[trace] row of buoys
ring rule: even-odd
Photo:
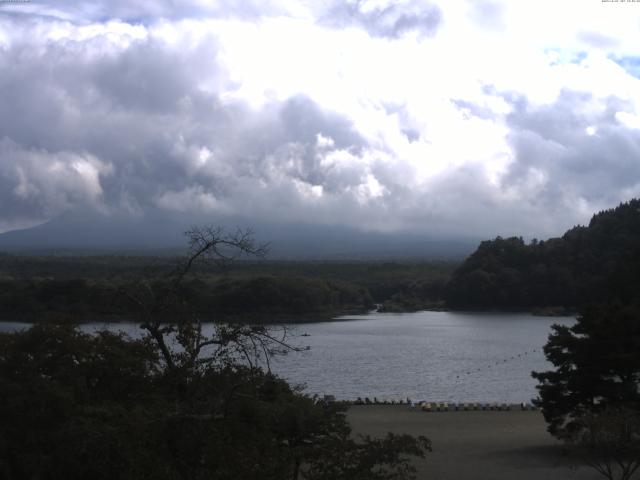
[[[484,370],[506,363],[513,360],[524,357],[530,354],[536,353],[539,349],[535,348],[534,349],[520,353],[516,355],[496,361],[490,365],[467,371],[463,373],[456,375],[456,378],[460,378],[462,376],[469,375],[481,372]]]
[[[515,410],[530,411],[538,409],[530,404],[523,402],[519,405],[513,404],[492,402],[494,403],[454,403],[450,404],[446,402],[439,403],[421,402],[414,407],[422,411],[427,412],[468,411],[508,411]]]
[[[372,399],[359,397],[354,401],[345,401],[344,403],[355,405],[407,405],[412,408],[427,412],[466,411],[504,411],[517,410],[528,411],[537,410],[537,407],[529,403],[523,402],[519,404],[500,403],[496,402],[489,403],[475,402],[458,403],[418,401],[414,403],[411,399],[389,400],[379,400],[376,396]]]
[[[351,401],[347,403],[358,405],[407,405],[411,404],[411,400],[407,397],[406,402],[404,399],[396,400],[395,399],[389,400],[386,399],[380,400],[376,397],[373,397],[373,399],[369,399],[369,397],[362,398],[358,396],[355,401]]]

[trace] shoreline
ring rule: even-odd
[[[204,315],[200,318],[202,323],[214,323],[219,322],[224,323],[247,324],[278,325],[291,325],[313,323],[347,321],[349,316],[372,314],[376,311],[370,310],[363,311],[349,310],[340,310],[342,311],[318,312],[301,314],[287,313],[232,314],[226,313]],[[141,323],[134,316],[124,315],[107,315],[103,314],[85,315],[80,318],[73,318],[64,314],[50,313],[45,313],[38,318],[21,317],[19,314],[13,317],[1,316],[0,323],[43,324],[51,323],[56,324],[64,323],[81,325],[85,324],[102,323],[122,324],[135,323]]]
[[[392,314],[407,314],[423,312],[443,312],[471,314],[503,313],[508,314],[525,314],[538,317],[567,318],[575,317],[578,313],[566,311],[561,312],[542,309],[525,310],[521,309],[454,309],[438,307],[403,311],[387,311],[376,309],[363,310],[355,309],[348,309],[332,311],[305,313],[298,314],[294,313],[224,313],[203,315],[200,320],[204,323],[213,323],[217,322],[243,324],[272,325],[291,325],[356,320],[357,317],[375,314],[387,315]],[[24,318],[19,315],[10,318],[6,316],[0,316],[0,323],[20,323],[27,324],[50,323],[88,324],[95,323],[137,323],[136,317],[125,315],[97,314],[93,315],[85,314],[78,318],[74,318],[70,315],[62,313],[50,312],[43,314],[37,318],[29,318],[38,314],[30,314]]]
[[[412,309],[386,309],[382,306],[374,311],[378,313],[413,313],[425,311],[434,312],[469,313],[516,313],[529,314],[533,316],[548,317],[575,317],[578,313],[578,308],[569,308],[549,306],[550,307],[533,307],[511,308],[454,308],[442,305],[421,308],[416,310]]]

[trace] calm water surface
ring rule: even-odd
[[[542,351],[553,323],[571,324],[576,321],[572,318],[537,317],[528,314],[492,313],[419,312],[404,314],[380,313],[348,317],[343,321],[310,324],[298,327],[298,331],[310,334],[298,340],[311,347],[310,351],[277,359],[272,369],[294,383],[305,383],[310,394],[334,394],[337,398],[352,399],[365,396],[392,399],[407,397],[437,401],[486,401],[517,402],[528,401],[537,395],[531,371],[550,369]]]
[[[400,399],[408,396],[414,400],[448,401],[515,402],[527,401],[536,396],[535,382],[530,375],[531,371],[551,368],[541,353],[553,323],[571,324],[576,321],[572,318],[536,317],[528,314],[492,313],[415,312],[406,314],[382,313],[344,317],[336,321],[306,324],[295,327],[295,344],[311,347],[308,351],[292,354],[272,360],[272,370],[293,383],[306,385],[306,392],[313,394],[332,394],[341,399],[354,399],[359,396],[382,399]],[[135,324],[110,324],[109,328],[123,329],[134,336],[139,330]],[[0,330],[14,330],[28,325],[5,323],[0,325]],[[88,330],[103,328],[105,324],[89,324],[82,327]]]

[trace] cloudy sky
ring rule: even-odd
[[[588,220],[593,212],[640,195],[640,3],[593,0],[413,0],[327,0],[305,1],[273,0],[139,0],[50,1],[10,2],[0,2],[0,232],[23,227],[82,211],[105,217],[200,214],[357,227],[362,230],[493,237],[498,234],[546,237]]]

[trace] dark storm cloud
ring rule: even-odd
[[[339,28],[343,28],[351,26],[358,26],[363,28],[371,35],[377,37],[398,38],[409,32],[415,31],[426,36],[434,36],[442,21],[442,12],[437,5],[420,1],[412,3],[391,2],[385,6],[376,6],[371,8],[366,0],[356,0],[354,1],[344,1],[336,2],[322,19],[323,23]]]
[[[619,121],[617,115],[632,107],[624,101],[614,97],[609,98],[603,108],[584,108],[596,103],[597,99],[590,93],[564,90],[553,104],[533,107],[524,97],[513,103],[515,108],[507,118],[510,129],[509,140],[514,151],[515,159],[503,181],[506,186],[522,186],[531,180],[531,176],[544,175],[544,182],[537,194],[536,201],[553,211],[575,203],[576,199],[582,199],[594,205],[612,205],[620,201],[621,192],[637,189],[640,183],[640,130],[630,128]]]
[[[97,210],[139,213],[156,206],[172,210],[197,209],[227,213],[251,211],[257,201],[266,213],[274,205],[286,204],[288,210],[279,212],[284,216],[290,215],[305,189],[321,185],[326,192],[338,191],[364,181],[360,170],[343,168],[339,171],[321,165],[322,158],[334,150],[358,154],[367,144],[345,117],[325,110],[303,94],[253,110],[240,100],[222,102],[216,90],[229,82],[217,62],[217,44],[213,37],[204,37],[196,45],[171,47],[159,38],[147,37],[115,51],[103,48],[103,39],[97,38],[81,42],[49,42],[34,49],[22,43],[0,51],[0,69],[6,73],[2,78],[0,122],[0,181],[5,220],[48,218],[62,212],[93,205]]]
[[[0,90],[0,101],[4,107],[0,115],[0,134],[25,150],[38,149],[51,156],[59,152],[89,152],[102,162],[116,167],[116,177],[103,179],[106,199],[111,204],[119,190],[139,202],[150,196],[158,187],[183,176],[183,167],[169,155],[178,135],[197,138],[216,133],[218,125],[223,124],[227,113],[216,107],[217,98],[200,91],[196,86],[203,76],[197,75],[197,68],[190,68],[188,77],[184,66],[215,54],[215,46],[179,54],[164,49],[154,40],[142,41],[115,55],[99,50],[100,38],[92,46],[90,41],[81,46],[50,43],[41,51],[20,47],[0,52],[0,65],[6,74],[2,80],[6,88]],[[3,163],[12,162],[10,157],[2,157]]]
[[[263,40],[265,20],[248,25],[242,22],[177,21],[200,15],[256,19],[266,12],[279,12],[277,3],[258,8],[257,3],[189,3],[155,2],[131,3],[117,1],[77,5],[71,2],[37,4],[41,12],[13,12],[0,18],[0,230],[79,210],[115,214],[184,216],[191,213],[243,215],[247,218],[347,225],[387,231],[422,231],[490,236],[496,234],[556,234],[575,223],[589,219],[585,214],[640,193],[639,130],[633,128],[635,105],[630,101],[566,89],[553,101],[540,105],[521,91],[503,92],[492,87],[448,90],[446,65],[433,69],[434,85],[445,85],[434,94],[427,81],[418,94],[366,85],[339,114],[328,109],[316,100],[328,97],[322,86],[286,80],[295,71],[266,71],[289,68],[286,59],[276,66],[268,60],[247,55],[248,71],[230,72],[236,63],[229,61],[230,44],[251,34],[251,42]],[[358,1],[329,4],[318,23],[333,27],[322,29],[311,19],[303,20],[321,42],[343,27],[364,28],[371,36],[402,40],[386,43],[385,48],[419,46],[408,32],[431,36],[441,27],[442,15],[438,7],[426,2],[375,4]],[[502,12],[495,3],[486,1],[476,8],[477,22],[499,29]],[[375,55],[381,43],[358,34],[363,54]],[[495,155],[505,160],[504,172],[498,168],[483,134],[495,141]],[[259,78],[263,72],[268,79],[288,85],[274,90]],[[413,70],[410,57],[407,69],[388,78],[392,83]],[[629,70],[635,65],[633,57],[617,60]],[[580,58],[571,68],[586,68]],[[286,22],[278,17],[276,25],[286,27]],[[102,20],[124,17],[125,22]]]
[[[52,153],[42,149],[26,148],[5,137],[0,140],[0,203],[3,208],[1,223],[17,223],[24,221],[44,219],[78,205],[98,205],[102,192],[99,180],[99,174],[109,175],[109,168],[87,153],[61,152]]]
[[[323,111],[321,107],[303,95],[289,99],[284,103],[280,112],[280,117],[289,141],[302,141],[310,144],[315,141],[318,133],[333,140],[337,148],[348,148],[354,146],[362,146],[364,141],[360,135],[354,130],[350,121],[335,113]]]
[[[139,0],[135,1],[119,0],[98,0],[90,2],[79,2],[71,0],[62,0],[56,1],[40,0],[8,9],[9,13],[17,14],[26,13],[35,17],[49,17],[66,19],[82,23],[93,21],[101,22],[114,19],[122,20],[133,23],[143,23],[154,22],[160,19],[175,20],[206,17],[256,19],[266,15],[281,13],[282,9],[268,0],[262,1],[244,0],[240,2],[232,0],[215,0],[211,1],[191,0]]]

